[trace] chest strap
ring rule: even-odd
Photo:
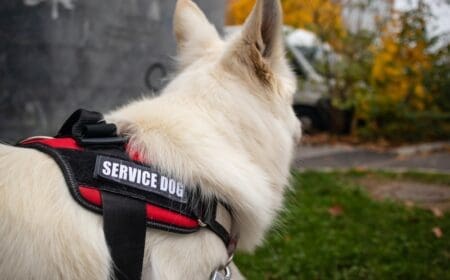
[[[102,192],[103,206],[103,225],[105,238],[109,248],[111,257],[113,261],[115,278],[119,280],[126,279],[141,279],[143,260],[145,245],[146,225],[145,202],[123,197],[109,192]]]
[[[120,280],[141,280],[145,242],[146,228],[150,227],[176,233],[191,233],[206,228],[214,232],[224,243],[230,256],[234,253],[237,240],[231,233],[232,211],[226,204],[214,199],[204,200],[198,188],[186,186],[181,182],[152,166],[142,164],[139,154],[128,155],[127,146],[127,139],[116,134],[116,125],[107,124],[100,113],[80,109],[71,115],[54,138],[45,137],[29,138],[19,143],[18,146],[37,149],[51,156],[61,168],[72,196],[79,204],[90,210],[103,215],[103,225],[105,237],[114,266],[114,278]]]

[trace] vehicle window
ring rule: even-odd
[[[298,77],[305,78],[306,78],[306,74],[303,68],[302,67],[297,61],[293,60],[292,59],[292,63],[294,67],[293,68],[294,72],[296,73]]]
[[[292,54],[288,54],[288,56],[292,69],[297,76],[298,78],[305,79],[307,78],[306,74],[302,66],[293,58]]]
[[[326,69],[326,59],[328,58],[328,54],[327,52],[316,47],[296,46],[296,49],[299,50],[312,66],[316,72],[320,74],[320,75],[327,76]]]

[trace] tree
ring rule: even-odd
[[[284,16],[284,23],[297,28],[304,28],[313,31],[320,37],[329,39],[330,37],[341,36],[346,32],[341,17],[341,6],[337,1],[329,0],[310,0],[306,1],[290,0],[281,0]],[[229,25],[238,25],[243,23],[250,12],[256,0],[229,0],[226,18],[226,23]]]
[[[424,86],[424,75],[432,66],[431,55],[426,51],[430,44],[426,31],[426,26],[427,8],[423,1],[419,1],[418,8],[402,13],[394,13],[392,19],[385,28],[381,37],[381,45],[375,48],[375,56],[371,75],[373,85],[376,89],[379,98],[385,99],[384,103],[387,103],[407,105],[410,109],[422,111],[426,109],[428,104],[432,102],[432,97]]]
[[[450,137],[450,70],[450,48],[448,44],[437,51],[430,53],[430,46],[434,44],[435,38],[429,38],[426,29],[427,20],[430,16],[429,7],[424,0],[418,0],[417,8],[404,12],[394,11],[394,0],[282,0],[285,23],[294,27],[307,29],[313,32],[323,41],[331,45],[340,58],[331,65],[328,60],[318,66],[325,78],[333,107],[353,112],[352,132],[356,137],[385,138],[393,140],[415,140]],[[255,0],[230,0],[227,18],[228,23],[242,24],[253,5]],[[372,28],[368,29],[361,24],[363,18],[373,10],[374,6],[384,6],[383,12],[376,17]],[[343,23],[342,14],[343,9],[356,12],[356,26],[348,27]],[[336,114],[331,119],[338,119]]]

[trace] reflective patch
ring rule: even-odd
[[[154,193],[169,199],[184,203],[188,201],[184,184],[177,180],[168,176],[165,176],[147,166],[140,165],[133,162],[111,157],[101,155],[97,155],[94,173],[94,178],[100,178],[152,193]]]

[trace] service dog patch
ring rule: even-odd
[[[183,203],[187,203],[187,197],[184,184],[171,177],[162,175],[158,172],[146,166],[140,165],[133,162],[107,156],[99,155],[96,158],[96,162],[94,172],[94,178],[101,178],[105,180],[114,182],[145,191],[157,194],[166,198]]]

